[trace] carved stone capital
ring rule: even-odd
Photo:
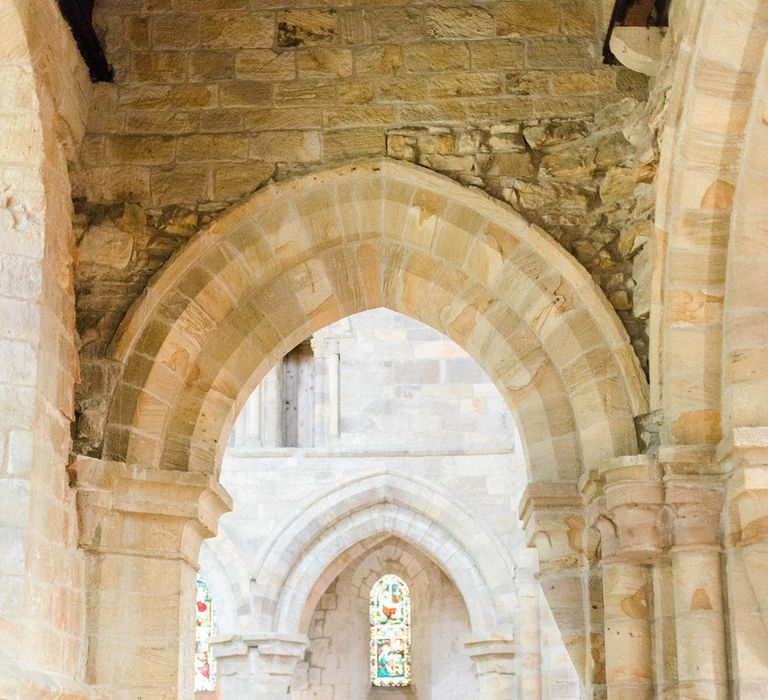
[[[478,700],[503,700],[514,696],[516,683],[515,664],[515,645],[512,637],[495,636],[491,637],[472,637],[465,642],[465,648],[475,665],[476,675],[478,683]]]
[[[600,466],[599,474],[603,482],[603,496],[597,508],[592,507],[595,526],[601,531],[603,561],[625,561],[644,562],[661,552],[666,547],[662,518],[665,500],[663,483],[656,458],[650,455],[632,455],[608,460]]]
[[[219,665],[219,673],[222,684],[222,690],[239,697],[244,691],[251,692],[257,688],[262,694],[253,697],[283,697],[289,686],[298,662],[302,659],[309,644],[309,638],[303,635],[276,633],[252,633],[227,637],[213,638],[211,645],[215,657]]]
[[[80,527],[79,545],[86,550],[166,558],[183,558],[195,567],[200,543],[204,539],[215,535],[219,517],[232,508],[231,498],[212,476],[196,473],[143,468],[133,465],[78,456],[70,464],[70,477],[77,494],[78,519]]]
[[[670,514],[672,544],[676,547],[718,546],[720,541],[720,521],[723,505],[723,482],[714,458],[714,447],[707,445],[689,445],[685,446],[664,446],[660,448],[658,458],[664,477],[666,501]]]
[[[528,546],[537,548],[542,571],[574,568],[579,565],[583,552],[582,536],[584,528],[583,503],[576,484],[568,482],[531,482],[526,489],[520,502],[520,516],[525,532]]]
[[[243,635],[243,641],[248,647],[257,649],[260,657],[265,659],[270,658],[280,666],[286,662],[295,663],[295,661],[302,657],[309,644],[309,638],[303,635],[284,633],[270,633],[266,634],[249,634]]]
[[[510,636],[471,636],[466,640],[464,645],[470,658],[475,662],[478,675],[491,673],[514,674],[515,644],[514,639]]]

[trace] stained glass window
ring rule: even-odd
[[[409,590],[403,579],[388,573],[373,585],[370,595],[370,672],[372,686],[379,687],[399,687],[411,685],[411,603]]]
[[[197,582],[196,605],[196,637],[195,660],[195,691],[214,691],[216,684],[216,662],[212,655],[210,647],[210,639],[215,631],[215,622],[213,612],[211,596],[207,585],[199,576]]]

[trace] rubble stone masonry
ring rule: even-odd
[[[80,160],[73,173],[79,255],[76,284],[83,378],[76,441],[83,453],[98,453],[104,407],[97,397],[108,395],[113,377],[102,356],[120,320],[151,276],[197,229],[266,183],[350,161],[384,155],[413,162],[482,189],[512,205],[553,236],[588,269],[622,319],[643,366],[647,367],[647,317],[649,308],[648,241],[652,233],[653,185],[657,157],[645,77],[601,64],[602,16],[595,0],[433,3],[374,0],[327,0],[277,1],[105,0],[97,4],[96,23],[117,76],[113,84],[98,84]]]

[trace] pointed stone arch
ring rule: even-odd
[[[576,482],[583,470],[611,456],[637,450],[633,416],[646,411],[647,387],[624,329],[609,304],[583,268],[549,236],[498,201],[417,166],[383,159],[370,163],[350,165],[269,186],[198,234],[148,287],[120,327],[109,353],[123,368],[110,407],[103,456],[167,469],[215,472],[235,412],[259,380],[281,355],[314,331],[352,313],[384,306],[416,318],[444,333],[471,354],[496,384],[517,420],[533,480]]]
[[[516,604],[514,563],[501,543],[473,517],[471,511],[458,500],[422,480],[401,473],[386,471],[353,481],[316,499],[278,529],[279,534],[271,543],[257,567],[252,581],[253,621],[261,633],[306,634],[301,627],[304,611],[351,560],[364,553],[378,537],[395,535],[411,544],[428,556],[452,579],[465,599],[473,632],[480,634],[511,632]]]

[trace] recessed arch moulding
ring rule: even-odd
[[[517,599],[515,566],[510,554],[497,536],[478,520],[474,512],[447,491],[405,474],[388,470],[348,482],[303,505],[274,529],[277,533],[254,568],[248,602],[238,599],[227,604],[251,610],[250,620],[241,617],[236,628],[223,629],[216,651],[221,663],[221,690],[225,697],[249,697],[247,688],[268,688],[285,696],[296,665],[307,647],[310,620],[323,593],[348,566],[387,539],[395,537],[414,547],[437,565],[455,584],[467,606],[471,635],[466,641],[468,654],[475,662],[482,698],[501,697],[501,686],[511,693],[515,679],[513,633],[516,628]]]
[[[557,621],[559,598],[576,596],[582,603],[575,615],[566,610],[560,621],[566,645],[585,684],[590,687],[602,654],[588,651],[601,634],[589,629],[589,602],[584,581],[583,512],[577,481],[612,457],[637,453],[634,417],[647,411],[647,385],[621,322],[585,270],[543,231],[491,197],[416,166],[384,159],[342,167],[266,187],[195,236],[150,284],[121,325],[108,354],[120,364],[120,376],[111,401],[103,450],[103,459],[158,474],[187,474],[186,478],[216,481],[227,434],[240,406],[268,370],[290,349],[315,331],[353,313],[384,306],[433,326],[471,354],[499,389],[516,420],[524,448],[530,483],[523,510],[531,542],[546,542],[542,575],[552,577],[546,589]]]

